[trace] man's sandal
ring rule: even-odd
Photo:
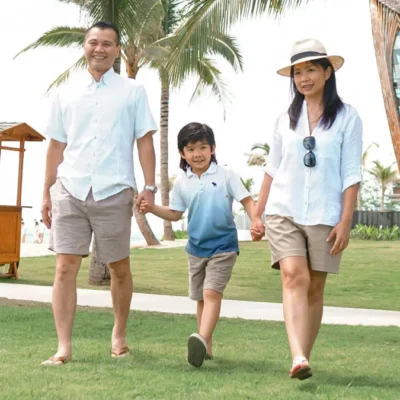
[[[61,366],[66,364],[66,363],[71,361],[71,358],[70,358],[63,356],[53,356],[49,358],[49,359],[42,362],[41,365],[46,366]]]

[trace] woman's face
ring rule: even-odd
[[[321,65],[310,62],[304,62],[294,66],[294,82],[298,91],[306,97],[319,97],[323,95],[324,91],[325,84],[331,75],[331,68],[329,67],[325,70]]]

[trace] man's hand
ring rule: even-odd
[[[263,222],[261,218],[259,217],[255,217],[252,222],[251,226],[250,231],[252,238],[253,241],[260,241],[265,234],[265,227]]]
[[[142,214],[147,214],[148,212],[152,212],[153,209],[146,200],[142,200],[139,206],[139,212]]]
[[[140,206],[143,200],[144,201],[145,201],[150,209],[152,209],[154,205],[154,198],[155,196],[153,192],[149,190],[145,189],[147,190],[143,190],[137,197],[136,202],[136,206],[139,207],[139,212],[140,210]]]
[[[351,228],[351,222],[341,221],[333,228],[326,241],[329,242],[335,237],[336,237],[334,244],[329,254],[335,255],[339,254],[345,249],[346,249],[349,243],[350,234]]]
[[[52,218],[52,208],[51,197],[49,192],[45,192],[43,196],[42,204],[41,209],[41,213],[43,221],[46,227],[49,229],[51,228]]]

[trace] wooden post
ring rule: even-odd
[[[17,206],[21,207],[22,193],[22,185],[23,171],[24,153],[25,149],[24,148],[24,144],[25,140],[21,138],[20,143],[19,162],[18,179],[18,183],[17,202]]]

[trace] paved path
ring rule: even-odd
[[[328,324],[351,325],[380,326],[395,326],[400,327],[400,312],[376,310],[332,307],[325,307],[324,312],[323,323]],[[230,300],[223,300],[221,316],[231,318],[238,318],[254,320],[283,321],[282,305],[278,303],[270,303]],[[148,311],[178,314],[194,314],[196,307],[194,302],[185,297],[178,296],[155,295],[134,293],[131,305],[132,310]],[[0,298],[6,298],[16,300],[22,300],[51,303],[52,287],[16,284],[0,283]],[[112,307],[110,292],[103,290],[78,289],[78,306],[107,307]]]

